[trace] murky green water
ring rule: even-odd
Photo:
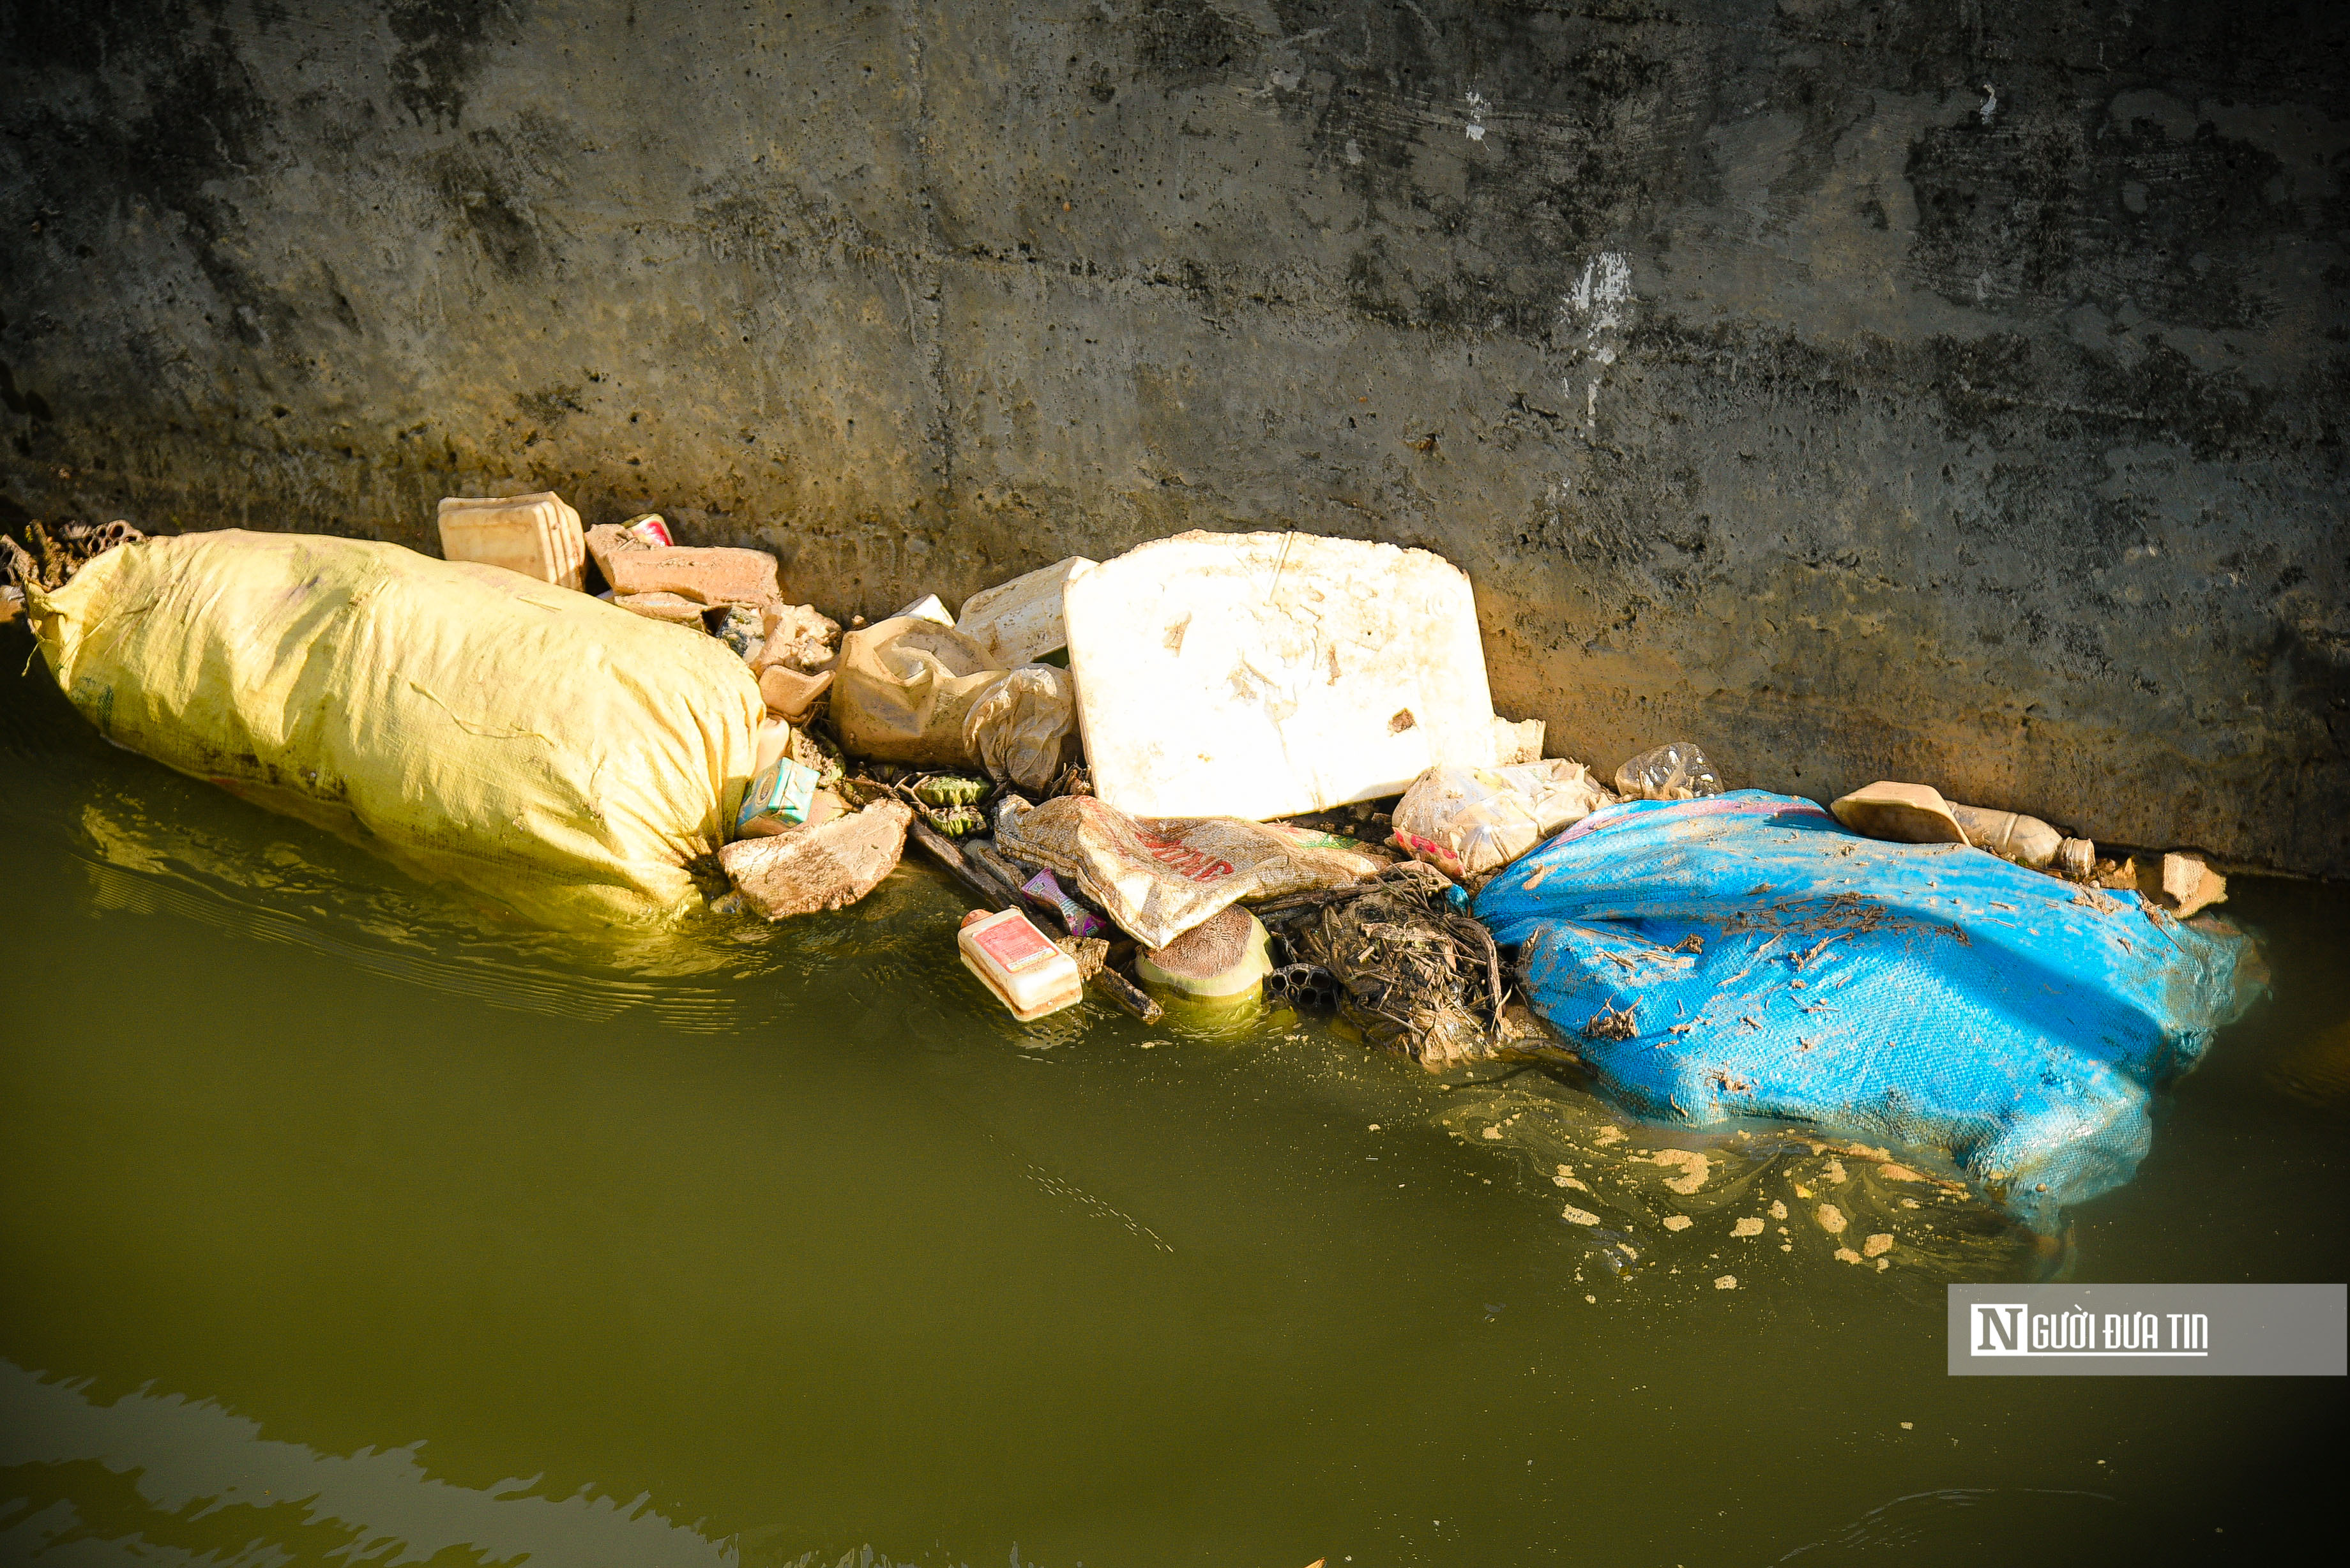
[[[989,1005],[952,958],[953,896],[910,866],[858,909],[750,935],[722,926],[656,946],[609,950],[505,930],[328,839],[99,743],[56,698],[13,627],[0,635],[6,994],[0,1110],[0,1559],[67,1564],[425,1562],[1199,1565],[2212,1562],[2328,1507],[2338,1381],[1948,1378],[1943,1372],[1942,1285],[2041,1268],[2029,1244],[1976,1206],[1812,1150],[1628,1134],[1585,1097],[1533,1074],[1446,1085],[1283,1017],[1221,1040],[1153,1033],[1094,1004],[1023,1030]],[[2232,908],[2267,938],[2278,993],[2165,1104],[2154,1154],[2133,1186],[2080,1212],[2071,1266],[2080,1280],[2342,1280],[2350,1043],[2350,895],[2301,885],[2245,882]],[[1897,1240],[1886,1270],[1836,1261],[1796,1184]],[[1707,1149],[1708,1181],[1684,1196],[1641,1149]]]

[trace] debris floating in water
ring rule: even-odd
[[[1658,1151],[1653,1157],[1653,1163],[1660,1167],[1679,1168],[1683,1174],[1668,1179],[1665,1185],[1673,1191],[1685,1195],[1693,1195],[1703,1186],[1710,1173],[1711,1162],[1708,1156],[1700,1152],[1678,1148],[1668,1148]]]
[[[695,762],[682,778],[650,777],[637,813],[606,813],[587,854],[567,812],[540,811],[516,779],[473,812],[453,781],[380,796],[286,747],[265,759],[271,776],[301,777],[387,841],[493,838],[518,821],[553,881],[589,862],[599,915],[687,913],[720,893],[692,868],[719,861],[737,886],[721,908],[777,917],[855,900],[889,870],[907,831],[990,911],[1033,908],[1035,953],[1149,1021],[1160,1010],[1134,985],[1135,945],[1161,953],[1228,918],[1264,947],[1246,981],[1277,1004],[1334,1006],[1343,1026],[1433,1068],[1503,1057],[1590,1068],[1623,1110],[1683,1127],[1772,1118],[1826,1128],[1835,1117],[1818,1086],[1856,1062],[1905,1093],[1913,1043],[1858,1039],[1877,1026],[1961,1040],[1960,977],[2006,986],[1998,960],[2028,936],[2100,959],[2065,982],[2085,994],[2142,987],[2163,943],[2203,965],[2210,1021],[2225,1021],[2237,939],[2194,911],[2224,897],[2224,880],[2194,853],[2098,867],[2071,838],[2063,868],[2106,873],[2075,890],[1973,852],[2040,864],[2058,832],[2035,819],[1948,804],[1929,786],[1881,784],[1836,807],[1836,815],[1918,844],[1869,843],[1805,800],[1725,787],[1697,745],[1675,742],[1625,763],[1609,791],[1580,763],[1541,756],[1546,729],[1493,716],[1467,577],[1425,553],[1291,534],[1168,539],[1100,566],[1075,556],[964,602],[960,621],[934,594],[835,646],[841,624],[785,597],[772,552],[679,545],[656,514],[588,530],[558,495],[444,500],[443,553],[506,568],[453,567],[390,546],[233,533],[147,541],[130,527],[26,529],[36,553],[0,543],[0,556],[68,694],[106,691],[108,738],[181,763],[245,745],[246,717],[210,737],[203,702],[160,711],[161,677],[206,638],[252,640],[224,608],[140,630],[156,643],[130,659],[102,632],[126,587],[164,569],[237,581],[280,555],[337,553],[415,579],[413,601],[480,642],[514,645],[513,627],[576,631],[603,655],[625,649],[626,683],[584,654],[508,701],[500,722],[548,744],[585,727],[604,745],[636,685],[668,678],[640,732],[701,742],[621,748]],[[1324,605],[1266,658],[1311,679],[1312,711],[1274,718],[1286,749],[1267,753],[1229,720],[1272,713],[1265,692],[1229,683],[1205,649],[1264,642],[1262,606],[1288,619]],[[2037,1181],[1988,1146],[1914,1144],[2043,1228],[2092,1179],[2023,1139]],[[1843,1189],[1811,1215],[1831,1238],[1897,1220],[1870,1175],[1959,1189],[1874,1150],[1842,1146],[1792,1189]],[[1678,920],[1646,904],[1638,930],[1575,903],[1579,877],[1610,896],[1655,864],[1654,844],[1719,866]],[[369,728],[358,784],[392,776],[389,758],[474,751],[439,715],[400,708]],[[1959,1001],[1897,1007],[1862,991],[1870,944],[1895,939],[1944,947],[1921,970]],[[1742,1156],[1629,1148],[1688,1199]],[[1347,640],[1325,620],[1330,604],[1414,633]],[[432,693],[413,638],[386,689]],[[1537,1130],[1509,1116],[1479,1132],[1540,1158]],[[1295,799],[1336,823],[1261,823],[1253,815]],[[1429,590],[1401,612],[1361,586],[1409,581]],[[1837,1253],[1884,1263],[1897,1239],[1887,1230]],[[1909,1267],[1948,1245],[1926,1226],[1909,1231]],[[1159,732],[1170,722],[1200,738],[1176,766]],[[1622,1127],[1599,1125],[1577,1153],[1627,1142]],[[587,599],[591,570],[631,619]],[[2017,1053],[2069,1046],[2018,1027]],[[624,829],[638,816],[660,833],[641,853]],[[1014,693],[1054,699],[1032,727]],[[1939,890],[1904,904],[1905,875]],[[1437,862],[1391,862],[1378,841]],[[1754,1217],[1732,1219],[1732,1237],[1762,1235]],[[1555,1186],[1593,1191],[1562,1164]],[[479,877],[477,854],[444,874]],[[1644,1191],[1659,1179],[1607,1171]],[[330,599],[309,572],[301,597]],[[1068,670],[1035,662],[1066,649]]]

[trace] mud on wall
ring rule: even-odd
[[[438,496],[556,487],[594,522],[659,508],[695,540],[772,545],[794,590],[841,612],[965,592],[1074,551],[1099,556],[1170,530],[1295,527],[1436,548],[1475,577],[1499,706],[1549,720],[1555,750],[1607,765],[1657,739],[1692,735],[1741,783],[1823,796],[1881,776],[1917,778],[2127,843],[2196,843],[2236,859],[2350,875],[2350,563],[2341,424],[2350,414],[2350,34],[2340,7],[2085,0],[1663,0],[1641,5],[1256,0],[219,0],[10,1],[0,11],[0,509],[23,516],[341,531],[427,545]]]

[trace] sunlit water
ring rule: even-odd
[[[2342,1280],[2346,1269],[2344,1112],[2350,1107],[2350,895],[2296,883],[2241,881],[2230,910],[2263,938],[2277,992],[2161,1105],[2154,1152],[2133,1185],[2079,1211],[2069,1249],[2051,1255],[1966,1198],[1788,1139],[1709,1140],[1638,1127],[1543,1075],[1487,1069],[1444,1084],[1283,1013],[1227,1033],[1151,1031],[1098,1004],[1016,1026],[954,961],[951,890],[911,864],[857,909],[769,929],[719,922],[660,940],[593,941],[520,931],[336,842],[98,742],[56,696],[16,627],[0,633],[5,1014],[0,1064],[0,1560],[65,1564],[352,1563],[1155,1565],[2201,1562],[2225,1560],[2329,1507],[2338,1381],[1945,1376],[1942,1287],[1952,1279]],[[1871,1233],[1894,1239],[1883,1268],[1835,1256]]]

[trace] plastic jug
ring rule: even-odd
[[[1075,960],[1051,941],[1017,909],[989,914],[975,910],[967,915],[957,938],[962,961],[1021,1022],[1028,1022],[1074,1004],[1083,999],[1084,985]]]

